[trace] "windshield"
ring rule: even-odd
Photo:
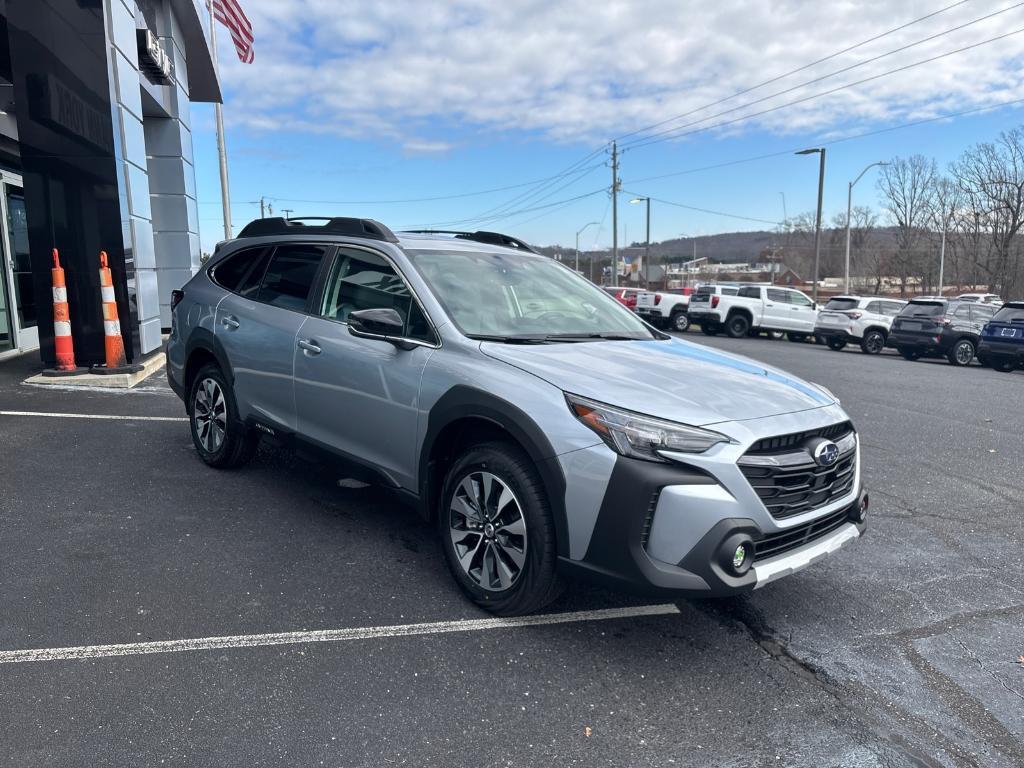
[[[946,310],[946,305],[942,303],[927,302],[911,302],[906,305],[900,313],[901,316],[928,317],[943,315]]]
[[[858,302],[856,299],[848,298],[833,298],[829,300],[824,308],[825,310],[844,311],[852,310],[857,308]]]
[[[411,260],[459,330],[468,336],[506,341],[527,340],[551,341],[602,338],[649,339],[655,336],[641,320],[602,290],[555,261],[534,255],[475,251],[437,251],[407,250]]]

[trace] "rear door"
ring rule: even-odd
[[[296,334],[306,318],[307,302],[322,261],[329,250],[327,246],[311,244],[290,244],[264,250],[234,291],[218,304],[215,333],[227,356],[234,377],[233,386],[241,418],[253,418],[270,427],[294,432],[296,421],[292,375]],[[221,274],[219,266],[213,275]]]

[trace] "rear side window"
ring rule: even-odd
[[[253,298],[259,286],[269,258],[270,249],[265,247],[242,249],[234,254],[230,255],[213,267],[211,274],[214,281],[223,288],[250,298]]]
[[[905,305],[902,302],[888,301],[881,302],[882,310],[881,310],[884,315],[894,317],[900,314]]]
[[[858,300],[849,298],[831,298],[824,307],[825,310],[842,311],[852,310],[857,308]],[[877,311],[874,307],[876,303],[868,304],[867,311]]]
[[[952,314],[955,317],[963,319],[971,319],[971,311],[970,304],[962,304],[957,307]]]
[[[994,321],[1007,323],[1014,322],[1024,322],[1024,306],[1016,307],[1009,307],[1005,306],[997,312],[993,318]]]
[[[738,295],[738,289],[734,288],[727,288],[721,288],[721,295]]]
[[[943,315],[947,306],[943,303],[931,302],[911,302],[906,305],[901,312],[900,315],[904,317],[930,317]]]
[[[995,308],[989,305],[978,304],[971,305],[972,320],[979,321],[987,321],[991,319],[995,313]]]
[[[258,301],[297,311],[303,311],[317,273],[320,263],[326,252],[326,247],[303,244],[297,245],[278,246],[268,266],[257,296]]]

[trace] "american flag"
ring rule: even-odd
[[[212,0],[212,8],[215,19],[229,29],[239,59],[244,63],[251,63],[254,59],[253,43],[254,39],[251,24],[237,0]]]

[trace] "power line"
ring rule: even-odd
[[[676,202],[654,197],[649,197],[652,201],[689,210],[720,216],[741,220],[774,225],[778,226],[781,222],[715,210],[698,207]],[[638,193],[628,192],[626,193],[640,196]]]
[[[836,93],[843,90],[877,80],[890,75],[930,63],[1010,37],[1024,32],[1024,28],[1019,28],[1010,32],[909,64],[869,77],[814,94],[809,95],[789,102],[708,126],[702,127],[676,134],[634,144],[629,148],[634,149],[719,128],[754,118],[775,111]]]
[[[864,132],[828,141],[812,141],[808,143],[826,147],[845,142],[873,136],[907,128],[997,109],[1009,106],[1024,104],[1024,98],[1021,98],[974,108],[953,113],[949,113]],[[668,173],[628,180],[625,184],[634,184],[713,170],[788,155],[806,146],[804,145],[780,151],[709,165],[696,167]]]
[[[741,110],[845,73],[940,38],[1021,7],[1024,2],[1019,2],[1014,5],[972,20],[957,26],[836,70],[821,76],[797,84],[746,103],[684,124],[646,135],[627,143],[626,147],[637,147],[655,143],[654,139],[661,136],[668,136],[688,127]],[[704,110],[704,106],[672,119],[671,121]]]
[[[603,186],[601,188],[570,198],[539,206],[519,210],[514,212],[496,215],[487,219],[473,218],[434,223],[426,225],[406,225],[399,229],[429,229],[462,225],[467,223],[495,221],[521,214],[549,208],[583,199],[607,192],[607,188]]]
[[[667,123],[686,117],[699,111],[713,107],[768,85],[864,46],[952,9],[965,4],[971,0],[959,0],[959,1],[870,38],[816,60],[715,101],[692,110],[616,137],[618,141],[640,133],[644,133]]]

